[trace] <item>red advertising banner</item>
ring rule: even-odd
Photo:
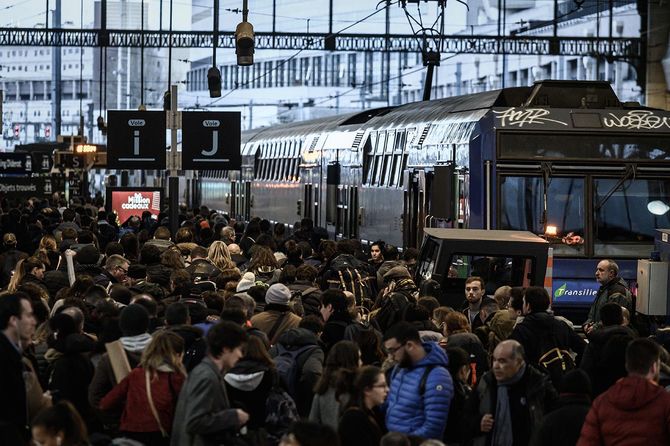
[[[119,224],[125,223],[127,219],[133,216],[141,217],[142,213],[146,211],[151,212],[153,218],[157,218],[160,211],[161,197],[161,192],[157,190],[111,190],[111,205],[112,211],[116,213],[118,217]]]

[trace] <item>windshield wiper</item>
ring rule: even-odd
[[[600,202],[596,204],[595,209],[596,212],[600,210],[611,197],[611,196],[621,188],[626,181],[636,176],[636,164],[626,164],[625,171],[616,183],[605,195]]]

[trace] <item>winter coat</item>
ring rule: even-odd
[[[585,343],[574,330],[573,330],[565,323],[557,319],[552,315],[546,312],[542,311],[526,315],[523,321],[516,325],[510,337],[510,338],[519,342],[524,348],[526,361],[531,364],[537,365],[541,356],[553,347],[557,347],[567,350],[571,350],[578,355],[577,363],[585,348]]]
[[[237,408],[241,408],[249,414],[249,419],[247,426],[252,429],[257,429],[264,426],[266,418],[266,401],[276,379],[276,372],[267,365],[255,360],[249,359],[242,359],[234,367],[225,374],[224,379],[228,396],[232,406]]]
[[[154,416],[149,402],[146,384],[145,369],[140,366],[131,371],[129,375],[113,388],[100,402],[100,409],[104,411],[123,408],[120,424],[121,431],[132,432],[160,432],[160,428]],[[171,432],[177,399],[186,378],[180,373],[166,369],[160,372],[150,381],[153,404],[160,419],[162,428],[167,432]]]
[[[288,349],[299,349],[308,346],[314,346],[314,348],[310,349],[299,355],[297,359],[298,373],[298,382],[296,386],[296,394],[294,397],[298,411],[301,416],[306,417],[309,413],[314,394],[313,390],[316,384],[322,375],[325,356],[318,339],[314,333],[304,328],[292,328],[283,333],[278,339],[277,343]],[[273,358],[277,356],[277,346],[273,346],[270,350],[270,353]]]
[[[116,386],[117,382],[107,353],[104,353],[98,363],[92,380],[88,390],[88,398],[92,407],[98,408],[101,400]],[[114,426],[118,424],[122,413],[120,410],[115,411],[109,410],[105,413],[100,415],[100,417],[106,425]],[[134,352],[126,351],[130,367],[134,368],[138,366],[141,359],[141,351]]]
[[[389,431],[401,432],[425,438],[441,439],[446,425],[451,400],[453,396],[453,386],[452,379],[447,369],[448,365],[448,358],[446,354],[437,343],[422,343],[427,355],[417,363],[408,368],[395,367],[391,375],[391,383],[386,405],[386,425]],[[420,382],[428,366],[434,366],[427,377],[425,391],[422,396],[419,390]]]
[[[485,372],[489,371],[489,358],[481,342],[477,336],[468,332],[452,334],[447,337],[446,348],[452,348],[456,347],[461,348],[467,352],[470,356],[471,360],[475,365],[471,379],[473,387]]]
[[[488,336],[488,347],[489,355],[492,356],[493,351],[498,344],[504,340],[508,339],[512,332],[516,323],[516,316],[512,315],[508,310],[500,310],[502,311],[497,311],[491,319],[489,325],[490,330]]]
[[[357,407],[350,407],[344,411],[338,425],[338,432],[341,444],[348,446],[378,446],[382,437],[387,431],[385,427],[383,417],[378,410],[370,410]]]
[[[601,319],[600,310],[606,303],[613,302],[625,307],[633,314],[632,301],[630,297],[630,292],[627,285],[623,279],[616,277],[606,284],[601,286],[599,289],[596,297],[590,308],[586,323],[590,323],[601,324]]]
[[[22,444],[21,439],[26,439],[29,431],[27,416],[27,404],[23,372],[24,368],[21,355],[17,349],[4,334],[0,332],[0,376],[0,394],[3,402],[0,406],[0,440],[6,444]]]
[[[291,328],[297,328],[301,320],[300,317],[290,312],[287,306],[269,304],[265,306],[265,311],[255,315],[251,319],[252,325],[266,333],[270,338],[270,332],[277,321],[281,316],[283,319],[274,333],[274,341],[276,341],[282,333]],[[273,339],[270,339],[271,344]]]
[[[330,426],[334,429],[337,430],[339,420],[342,408],[346,403],[345,399],[343,399],[341,394],[338,401],[336,397],[334,387],[330,387],[324,394],[315,394],[312,403],[308,419],[313,422]]]
[[[585,395],[561,395],[558,401],[559,408],[551,412],[545,416],[534,437],[531,445],[536,446],[574,446],[578,441],[583,424],[591,405],[590,399]]]
[[[543,415],[555,407],[558,397],[548,375],[544,374],[527,363],[525,373],[518,382],[510,386],[508,391],[511,414],[514,446],[526,446],[541,423]],[[497,400],[497,382],[492,372],[487,372],[480,381],[475,392],[468,401],[466,411],[466,417],[469,421],[470,438],[473,438],[473,446],[496,446],[491,443],[492,432],[484,433],[480,431],[481,419],[486,414],[492,414],[495,420]]]
[[[168,327],[167,329],[179,335],[184,341],[184,350],[185,354],[183,360],[184,367],[185,367],[188,373],[203,360],[202,359],[206,356],[207,348],[206,339],[203,331],[201,328],[189,325],[177,325]]]
[[[96,342],[85,334],[74,333],[56,341],[54,347],[48,350],[45,356],[50,365],[48,388],[53,396],[53,402],[56,403],[61,400],[67,400],[71,402],[85,421],[90,430],[98,425],[97,419],[88,400],[88,387],[92,380],[94,373],[94,367],[88,355],[95,349]]]
[[[44,291],[48,293],[48,290],[46,285],[43,280],[30,273],[27,273],[22,279],[20,282],[19,287],[26,284],[31,284],[36,285],[43,289]]]
[[[236,408],[231,408],[222,374],[211,358],[206,357],[189,375],[180,393],[175,413],[174,419],[179,421],[172,427],[171,446],[217,446],[225,443],[228,437],[238,430],[240,426]]]
[[[601,394],[611,387],[617,380],[627,375],[625,367],[625,352],[628,342],[636,337],[628,327],[618,325],[600,328],[592,331],[589,336],[589,342],[585,350],[580,366],[589,376],[591,380],[594,397]]]
[[[15,249],[11,249],[0,254],[0,286],[4,287],[8,285],[11,278],[16,265],[20,260],[28,257],[27,253]]]
[[[345,332],[348,326],[354,323],[354,321],[348,313],[344,312],[345,313],[333,313],[326,322],[321,336],[321,340],[324,344],[327,352],[336,343],[345,339]]]
[[[467,400],[472,395],[472,390],[467,384],[455,379],[454,380],[454,394],[451,403],[445,433],[443,438],[447,444],[455,443],[460,444],[466,439],[466,414],[465,409]]]
[[[670,394],[663,388],[639,376],[628,376],[620,380],[606,392],[598,397],[594,402],[587,416],[577,446],[600,445],[670,445]]]

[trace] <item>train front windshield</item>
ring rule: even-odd
[[[622,257],[635,258],[649,256],[655,228],[670,227],[670,171],[667,161],[670,157],[670,137],[627,133],[619,134],[533,134],[500,134],[499,145],[499,157],[533,163],[536,167],[517,165],[513,167],[500,166],[498,170],[498,220],[500,229],[527,230],[537,234],[545,234],[554,247],[554,254],[561,257]]]

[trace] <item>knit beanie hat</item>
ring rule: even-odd
[[[265,296],[265,300],[267,304],[272,304],[287,305],[290,299],[291,293],[289,289],[283,284],[278,283],[270,286],[267,291]]]
[[[589,377],[582,369],[573,369],[565,374],[562,378],[559,390],[561,394],[568,394],[591,395],[592,389]]]
[[[93,244],[82,247],[76,254],[75,259],[76,262],[82,265],[90,265],[98,263],[100,259],[100,255],[99,251]]]
[[[148,332],[149,324],[149,313],[144,307],[138,304],[132,304],[127,306],[121,311],[119,319],[119,327],[124,337],[125,336],[134,336]]]
[[[246,272],[241,279],[238,284],[236,290],[238,293],[247,290],[253,286],[254,286],[255,282],[255,275],[251,272]]]

